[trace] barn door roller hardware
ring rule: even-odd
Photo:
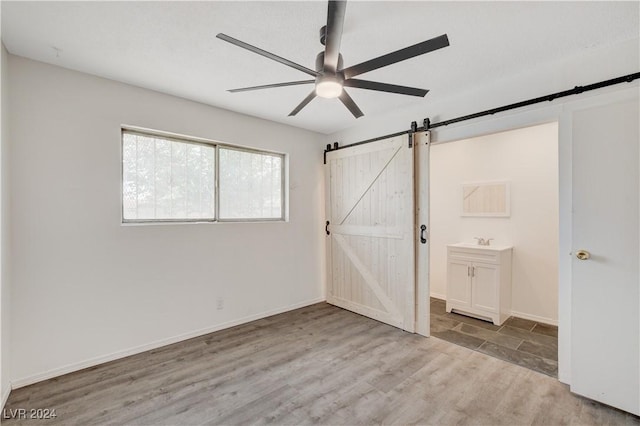
[[[345,148],[369,143],[374,142],[381,140],[412,133],[411,130],[406,130],[379,137],[374,138],[359,142],[343,146],[339,146],[338,142],[334,142],[332,149],[331,144],[327,144],[324,153],[324,164],[326,164],[326,154],[329,152]],[[419,132],[425,130],[429,130],[422,127],[417,127],[417,122],[412,122],[411,127],[413,129],[415,124],[415,129],[414,133]],[[428,123],[430,119],[426,118],[422,121],[425,123]],[[410,140],[410,148],[412,142]]]
[[[331,144],[327,144],[326,147],[326,149],[324,151],[323,160],[323,164],[326,164],[326,156],[327,152],[331,152],[330,151],[339,149],[339,145],[338,142],[334,142],[333,146],[333,150]]]
[[[409,132],[409,134],[408,147],[411,148],[413,147],[414,135],[417,130],[417,122],[415,121],[414,120],[411,124],[411,128]]]

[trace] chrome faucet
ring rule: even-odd
[[[490,238],[486,239],[478,237],[474,237],[477,241],[478,239],[478,245],[487,246],[491,245],[490,244],[490,241],[494,239],[492,238]]]

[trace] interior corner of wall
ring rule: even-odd
[[[1,399],[0,400],[0,410],[4,410],[4,408],[9,397],[11,390],[11,383],[7,380],[7,384],[2,386],[2,388],[0,394]]]

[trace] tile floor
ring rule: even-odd
[[[489,322],[454,313],[447,313],[445,309],[445,300],[431,298],[431,335],[439,338],[477,351],[557,378],[557,356],[558,352],[557,333],[557,327],[515,317],[511,317],[499,327]]]

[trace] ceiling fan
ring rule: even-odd
[[[413,96],[424,97],[429,90],[352,78],[358,75],[449,46],[448,36],[445,34],[343,69],[343,62],[340,49],[346,5],[346,0],[330,0],[328,4],[327,25],[320,28],[320,41],[325,47],[324,52],[320,52],[316,58],[315,71],[269,52],[221,33],[217,34],[217,38],[253,52],[313,76],[315,79],[286,82],[228,90],[232,93],[296,85],[315,84],[315,88],[288,116],[294,116],[298,113],[317,96],[325,98],[338,98],[356,118],[363,116],[362,112],[343,87],[351,87]]]

